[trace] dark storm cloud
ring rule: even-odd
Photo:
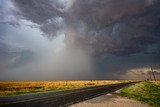
[[[36,23],[41,24],[48,20],[49,19],[50,19],[57,16],[61,16],[62,14],[60,10],[59,11],[59,6],[57,6],[58,4],[57,5],[56,0],[53,1],[53,3],[49,0],[26,0],[28,1],[24,0],[15,0],[15,2],[13,3],[15,3],[18,8],[19,6],[20,12],[21,10],[21,15],[22,15],[29,20]]]
[[[55,0],[52,1],[48,0],[47,1],[41,0],[15,0],[15,3],[20,10],[23,17],[35,23],[39,24],[42,31],[50,36],[55,36],[58,30],[65,29],[66,35],[69,40],[74,38],[75,42],[73,43],[80,43],[84,45],[89,45],[93,48],[92,53],[98,55],[109,53],[117,55],[121,55],[132,54],[142,52],[146,49],[148,45],[155,43],[159,40],[159,35],[155,37],[155,32],[159,32],[158,30],[156,31],[154,30],[159,26],[160,14],[159,16],[160,10],[160,5],[159,1],[155,0],[120,0],[122,1],[116,0],[99,0],[101,1],[93,0],[78,0],[72,1],[73,3],[69,9],[66,9],[65,2],[59,2]],[[81,30],[83,26],[87,30]],[[72,37],[70,35],[72,31]]]
[[[155,28],[159,26],[159,22],[160,16],[159,17],[160,9],[160,5],[158,1],[152,0],[120,0],[122,1],[114,0],[103,0],[99,1],[95,0],[79,0],[75,1],[69,12],[70,17],[71,21],[75,20],[75,22],[82,21],[87,27],[87,36],[89,36],[89,40],[88,41],[95,50],[97,54],[102,54],[109,53],[118,55],[138,53],[144,51],[147,45],[154,43],[157,41],[159,41],[159,37],[154,36],[154,32]]]
[[[136,0],[120,0],[122,1],[116,0],[103,0],[99,1],[95,0],[76,0],[73,5],[70,9],[69,11],[70,15],[73,19],[83,20],[87,25],[90,28],[98,28],[100,29],[105,27],[110,24],[115,22],[116,21],[120,20],[122,18],[135,15],[139,13],[142,13],[145,9],[145,3],[144,5],[145,0],[140,0],[142,1]]]
[[[40,25],[40,28],[44,33],[49,35],[50,36],[55,36],[57,32],[58,29],[59,31],[61,24],[57,21],[56,17],[57,18],[63,17],[64,13],[63,15],[62,9],[64,8],[64,5],[60,4],[57,0],[44,0],[46,1],[42,0],[14,0],[14,3],[20,11],[20,15],[24,17],[26,19],[32,21],[32,22]]]
[[[97,58],[96,62],[98,67],[98,71],[100,72],[94,72],[98,74],[99,74],[103,73],[102,74],[106,73],[106,75],[106,76],[102,75],[101,76],[105,78],[107,76],[107,74],[110,74],[108,77],[111,75],[117,74],[125,74],[126,71],[131,69],[147,67],[151,67],[148,65],[152,65],[153,67],[154,68],[159,67],[160,60],[158,59],[160,59],[159,54],[146,54],[140,53],[142,54],[137,54],[124,56],[120,56],[110,55],[111,54],[107,55],[104,55],[99,58]],[[110,77],[111,79],[112,77],[112,76]],[[107,72],[104,72],[105,71]]]
[[[0,77],[3,79],[15,77],[15,79],[82,79],[91,79],[89,78],[98,79],[121,79],[119,76],[124,74],[130,75],[130,70],[133,75],[138,68],[142,68],[148,65],[156,65],[160,64],[160,41],[160,0],[7,0],[9,1],[3,0],[4,4],[0,6],[0,70],[5,72]],[[48,38],[42,36],[42,34]]]

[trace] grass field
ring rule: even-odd
[[[8,82],[10,81],[2,82],[1,80],[0,85],[0,96],[4,96],[15,95],[22,94],[33,93],[46,91],[61,90],[75,88],[82,87],[86,87],[98,85],[105,85],[121,83],[126,82],[131,82],[127,80],[118,81],[120,80],[106,81],[108,80],[98,80],[100,81],[94,80],[90,80],[92,81],[28,81],[12,82]]]
[[[120,94],[123,96],[129,97],[130,98],[137,99],[137,100],[145,102],[156,107],[160,107],[160,81],[143,81],[145,82],[138,83],[134,85],[123,88],[120,90]]]

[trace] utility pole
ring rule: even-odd
[[[155,81],[156,81],[155,75],[153,70],[152,66],[150,66],[151,70],[153,76]]]

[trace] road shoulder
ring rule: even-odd
[[[83,102],[78,103],[70,106],[71,107],[151,107],[151,106],[145,103],[131,99],[129,99],[125,97],[119,96],[117,92],[113,92],[115,93],[109,93],[95,98],[88,100],[87,100]]]

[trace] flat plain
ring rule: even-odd
[[[76,88],[88,87],[100,85],[108,85],[115,84],[119,83],[132,82],[131,80],[87,80],[85,81],[0,81],[0,96],[6,96],[15,95],[31,93],[41,92],[50,91],[62,90]]]

